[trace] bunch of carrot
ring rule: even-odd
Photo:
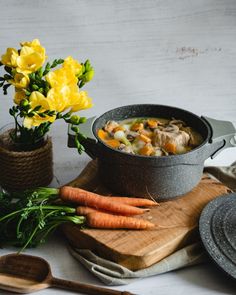
[[[65,187],[60,188],[59,193],[60,197],[63,201],[79,205],[76,210],[78,215],[82,215],[86,217],[86,222],[89,227],[98,228],[104,228],[117,229],[121,228],[128,229],[149,229],[154,227],[154,224],[146,220],[139,218],[131,217],[133,216],[142,214],[150,210],[146,208],[138,208],[141,207],[145,207],[154,206],[158,205],[158,203],[148,199],[125,197],[120,197],[104,196],[84,190],[79,188],[75,188],[67,186],[63,186]]]

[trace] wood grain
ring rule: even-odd
[[[217,196],[228,193],[229,189],[222,184],[216,181],[211,179],[205,175],[202,179],[198,186],[194,188],[191,192],[183,196],[173,200],[159,203],[160,205],[152,209],[141,217],[151,221],[156,225],[156,229],[139,231],[129,230],[110,230],[90,229],[80,230],[78,226],[64,225],[64,233],[71,244],[76,247],[89,249],[108,259],[116,262],[132,270],[138,270],[154,264],[183,246],[199,239],[198,234],[196,234],[200,214],[204,206],[211,200]],[[69,185],[82,188],[102,194],[112,195],[101,183],[97,175],[97,165],[96,161],[91,161],[79,177],[72,181]]]
[[[15,254],[11,254],[0,257],[0,289],[22,294],[26,293],[30,293],[45,289],[52,287],[69,291],[82,292],[83,294],[94,295],[135,295],[131,293],[124,291],[124,292],[116,290],[83,283],[76,281],[67,280],[54,277],[52,275],[50,266],[47,261],[37,256],[26,255],[17,253]]]

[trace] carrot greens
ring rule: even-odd
[[[0,191],[0,243],[21,247],[21,251],[28,247],[34,247],[44,242],[47,236],[60,225],[64,223],[71,222],[75,224],[84,224],[85,217],[76,215],[76,209],[63,204],[58,204],[57,200],[58,198],[58,189],[52,188],[38,188],[36,189],[28,190],[21,193],[9,193],[4,190]]]

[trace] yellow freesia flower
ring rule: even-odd
[[[38,106],[42,106],[41,107],[39,111],[41,113],[47,110],[53,110],[52,106],[46,97],[41,93],[37,91],[33,91],[35,92],[32,92],[29,98],[29,101],[31,110]],[[36,114],[32,117],[25,117],[23,123],[26,128],[30,129],[33,127],[35,127],[41,125],[42,123],[49,122],[54,122],[56,118],[56,115],[52,116],[46,116],[42,118],[37,114]]]
[[[20,56],[18,56],[16,60],[17,66],[17,72],[28,74],[37,71],[44,63],[46,59],[45,48],[41,46],[39,41],[40,40],[36,39],[31,42],[25,42],[20,44],[23,45],[21,50],[20,51]]]
[[[93,106],[92,101],[92,100],[88,95],[86,91],[82,91],[78,92],[72,93],[71,97],[71,101],[70,101],[72,109],[71,107],[71,110],[72,112],[76,112],[82,110],[90,108]]]
[[[49,102],[45,96],[41,93],[38,91],[33,91],[30,96],[29,99],[30,105],[32,110],[33,109],[40,105],[41,107],[40,112],[42,112],[48,110],[53,110]]]
[[[13,85],[18,88],[27,88],[29,84],[30,80],[28,76],[29,75],[26,75],[22,73],[16,73],[14,76],[14,80],[9,80],[9,82]]]
[[[70,56],[68,56],[64,61],[63,65],[62,65],[64,69],[68,68],[71,69],[74,74],[75,75],[79,75],[80,71],[81,73],[82,66],[78,61],[74,59]]]
[[[53,110],[57,111],[58,112],[62,112],[68,108],[68,102],[70,94],[70,92],[71,92],[69,87],[65,85],[66,86],[51,88],[47,94],[47,98],[50,104],[53,108]]]
[[[6,53],[1,56],[1,63],[7,66],[12,67],[16,67],[17,65],[16,61],[18,56],[19,56],[17,50],[13,48],[7,48]]]
[[[78,83],[78,80],[73,71],[70,67],[65,67],[67,68],[62,67],[54,71],[49,72],[46,76],[46,79],[52,88],[55,87],[61,87],[65,85],[74,85]]]
[[[75,93],[78,93],[79,89],[77,85],[78,84],[72,84],[68,85],[63,85],[56,87],[51,88],[48,93],[47,96],[48,99],[53,107],[53,109],[57,111],[58,112],[62,112],[71,107],[71,104],[73,104],[72,99],[75,95]]]
[[[15,89],[14,102],[18,105],[20,105],[21,101],[26,97],[24,90],[16,88]]]
[[[73,84],[69,85],[64,85],[61,87],[54,87],[50,89],[47,95],[47,98],[50,104],[55,111],[59,112],[63,112],[71,107],[71,111],[74,112],[92,107],[92,105],[91,98],[89,98],[87,92],[83,91],[79,92],[79,88],[76,84]]]
[[[20,43],[21,47],[26,46],[30,47],[34,47],[41,46],[40,41],[38,39],[34,39],[34,40],[30,42],[31,41],[22,42]]]

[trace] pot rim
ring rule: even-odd
[[[107,111],[101,115],[93,122],[92,127],[92,131],[95,137],[100,144],[109,150],[118,154],[124,155],[125,156],[129,158],[146,159],[152,160],[156,159],[160,160],[161,158],[163,161],[167,159],[176,159],[180,160],[188,155],[192,155],[194,153],[198,152],[204,146],[209,142],[209,138],[211,134],[211,130],[208,124],[199,116],[187,110],[180,108],[167,105],[157,104],[129,104],[131,105],[127,105],[115,108]],[[158,107],[156,106],[165,107],[181,111],[183,111],[196,118],[202,122],[205,126],[208,132],[207,131],[207,136],[205,140],[198,146],[193,149],[192,150],[182,154],[163,156],[157,157],[159,156],[146,156],[127,153],[116,149],[111,147],[107,145],[99,138],[95,129],[95,126],[99,119],[105,115],[109,114],[111,111],[115,111],[129,107],[137,107],[139,106],[153,106]]]

